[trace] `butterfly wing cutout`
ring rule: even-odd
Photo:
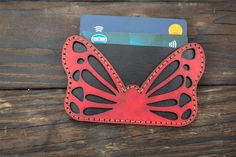
[[[196,93],[197,87],[198,82],[202,75],[204,71],[205,65],[205,59],[204,52],[202,48],[199,44],[195,43],[190,43],[178,49],[169,56],[159,65],[155,69],[149,76],[146,80],[141,87],[140,91],[147,96],[147,109],[153,114],[157,115],[161,125],[170,126],[183,126],[188,124],[193,121],[196,115],[198,108],[197,97]]]
[[[70,36],[65,43],[62,52],[62,62],[68,78],[68,84],[64,106],[66,111],[70,117],[76,120],[94,122],[140,124],[147,125],[170,126],[183,126],[188,124],[196,117],[197,109],[197,99],[196,92],[197,84],[203,73],[205,65],[205,58],[203,50],[199,44],[193,43],[188,44],[178,49],[169,56],[158,66],[154,70],[143,83],[141,87],[133,86],[124,86],[124,84],[112,66],[101,52],[90,43],[80,36]],[[82,50],[76,50],[76,44],[82,46]]]
[[[87,117],[98,114],[107,112],[113,109],[114,106],[118,101],[117,95],[123,91],[124,85],[114,69],[104,56],[91,44],[82,37],[80,36],[70,36],[66,41],[63,48],[62,53],[62,62],[68,78],[68,83],[65,101],[64,106],[66,111],[73,119],[78,120],[86,120]]]

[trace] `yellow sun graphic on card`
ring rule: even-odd
[[[171,35],[182,35],[183,31],[183,29],[181,25],[177,24],[171,24],[168,29],[168,33]]]

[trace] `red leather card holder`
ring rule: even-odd
[[[189,43],[173,51],[157,65],[153,68],[151,73],[143,80],[141,85],[132,84],[126,85],[114,67],[112,62],[109,61],[105,55],[101,52],[92,44],[82,37],[74,35],[68,38],[65,42],[62,51],[62,62],[67,76],[68,82],[64,104],[65,111],[71,118],[77,121],[94,122],[108,123],[129,124],[151,125],[158,126],[173,126],[177,127],[184,126],[192,122],[196,117],[198,110],[197,93],[197,85],[204,71],[205,65],[205,57],[203,49],[198,43]],[[74,46],[76,43],[81,45],[85,48],[80,51],[75,50]],[[124,64],[132,68],[132,61]],[[131,76],[135,78],[135,72]],[[117,58],[121,63],[121,59]],[[138,69],[136,68],[138,74]]]

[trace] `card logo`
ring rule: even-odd
[[[170,35],[182,35],[183,33],[183,29],[181,25],[179,24],[171,24],[168,29],[169,36]]]
[[[91,39],[92,43],[103,44],[107,43],[107,38],[104,34],[98,33],[100,34],[96,34],[91,37]],[[102,32],[104,28],[105,27],[100,26],[96,26],[94,28],[96,33],[97,32]]]

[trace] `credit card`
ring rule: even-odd
[[[139,33],[134,33],[114,32],[106,32],[94,34],[94,32],[84,32],[86,31],[83,32],[80,34],[91,42],[97,44],[116,44],[127,45],[146,46],[152,46],[169,47],[176,48],[181,46],[187,43],[188,42],[187,37],[188,36],[170,35],[159,35],[155,34]]]
[[[88,40],[93,43],[98,44],[114,44],[129,45],[152,46],[171,47],[175,48],[179,47],[188,42],[187,33],[187,25],[185,20],[181,19],[156,18],[133,17],[123,16],[112,16],[90,15],[82,15],[80,19],[80,35],[84,36]]]
[[[113,16],[91,15],[82,15],[80,18],[80,32],[86,31],[89,32],[120,32],[141,33],[149,33],[160,34],[181,35],[187,35],[187,24],[185,20],[181,19],[159,18],[148,18],[142,17],[120,16]]]

